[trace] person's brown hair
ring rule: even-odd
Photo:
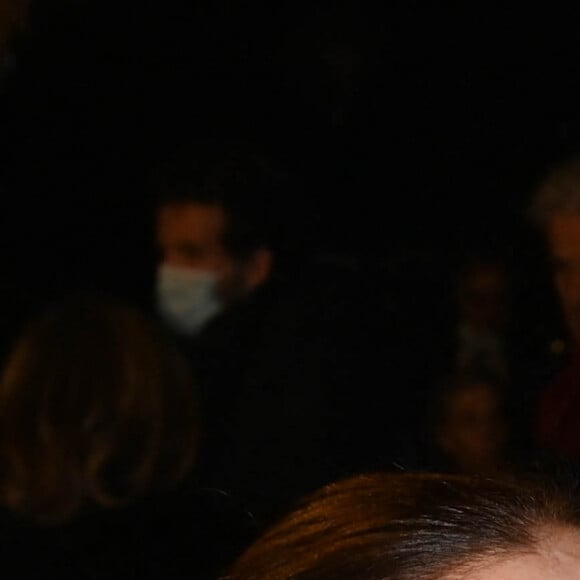
[[[38,523],[52,523],[73,517],[84,507],[92,505],[111,507],[121,505],[142,495],[180,481],[191,469],[197,445],[199,424],[197,396],[186,366],[153,325],[136,311],[113,301],[83,297],[54,309],[33,322],[15,346],[0,381],[0,503],[12,511]]]
[[[577,508],[567,496],[542,486],[486,478],[429,474],[373,474],[356,477],[328,486],[310,498],[304,506],[279,523],[243,555],[233,568],[228,580],[434,580],[438,578],[460,577],[473,566],[490,558],[533,552],[543,529],[556,525],[579,527],[580,518]]]

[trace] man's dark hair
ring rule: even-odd
[[[479,563],[513,555],[533,553],[540,545],[542,533],[556,526],[580,528],[580,517],[577,507],[567,494],[539,485],[477,477],[447,476],[432,474],[377,474],[360,476],[328,486],[313,496],[302,508],[290,515],[271,530],[242,556],[233,569],[229,580],[337,580],[433,580],[450,576],[459,578]]]
[[[291,194],[288,174],[276,167],[259,152],[245,145],[236,144],[223,147],[208,146],[180,151],[171,161],[163,166],[156,177],[156,187],[159,192],[159,205],[193,202],[220,206],[226,214],[228,221],[223,243],[232,255],[241,259],[249,257],[257,250],[264,247],[277,251],[280,240],[282,209]]]

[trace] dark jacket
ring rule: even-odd
[[[8,512],[2,513],[0,520],[0,556],[4,578],[111,579],[214,579],[218,578],[254,538],[254,528],[252,520],[229,496],[215,490],[181,491],[150,498],[121,509],[91,510],[69,523],[44,527],[36,526]]]
[[[369,467],[374,460],[373,444],[389,457],[389,440],[372,435],[374,427],[389,425],[389,413],[374,411],[381,409],[389,389],[375,373],[389,371],[389,361],[384,359],[384,350],[374,343],[376,334],[370,324],[383,325],[383,320],[371,306],[371,296],[358,275],[347,268],[325,265],[304,270],[296,278],[275,281],[229,309],[209,326],[197,342],[190,344],[191,359],[205,392],[206,439],[202,449],[202,474],[212,484],[232,490],[246,501],[259,519],[267,522],[287,510],[297,498],[332,480]]]

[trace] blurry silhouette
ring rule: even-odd
[[[475,260],[465,266],[459,275],[457,294],[458,311],[457,342],[454,365],[457,371],[475,375],[479,373],[496,376],[499,381],[508,382],[510,371],[509,353],[506,334],[508,318],[509,282],[505,268],[497,261],[479,261]]]
[[[580,460],[580,425],[577,419],[580,408],[580,358],[578,347],[580,336],[580,159],[576,157],[555,168],[540,184],[536,191],[532,204],[531,215],[544,237],[551,260],[554,286],[558,297],[567,329],[565,336],[552,342],[551,351],[560,361],[560,371],[541,395],[538,409],[536,429],[537,439],[544,449],[566,459]]]
[[[19,35],[26,26],[27,14],[30,0],[4,0],[0,6],[0,82],[5,74],[8,74],[15,65],[14,46]]]
[[[373,302],[355,262],[327,259],[306,246],[296,251],[292,236],[298,236],[302,213],[308,213],[308,206],[298,203],[292,212],[288,209],[301,195],[295,182],[247,145],[219,144],[185,152],[161,171],[160,182],[161,199],[157,216],[157,237],[160,253],[157,283],[158,311],[180,339],[203,386],[207,423],[201,458],[208,481],[241,494],[257,516],[269,520],[304,493],[365,462],[373,446],[381,446],[384,455],[390,456],[393,450],[385,440],[369,441],[369,415],[378,405],[371,387],[385,384],[377,378],[376,351],[372,342]],[[381,359],[383,373],[391,367]]]
[[[490,380],[484,380],[481,375],[465,375],[454,376],[445,383],[435,407],[436,416],[432,438],[435,443],[439,459],[432,468],[439,471],[452,471],[464,473],[483,473],[490,474],[507,469],[509,431],[504,406],[504,393]]]
[[[201,425],[198,397],[187,366],[152,323],[133,310],[112,300],[82,297],[55,308],[33,321],[15,346],[0,382],[0,455],[3,467],[0,476],[0,553],[7,570],[13,570],[20,577],[44,572],[70,578],[185,577],[213,578],[243,546],[251,529],[250,520],[225,494],[203,490],[194,484],[193,472]]]

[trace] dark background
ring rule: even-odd
[[[4,71],[0,104],[2,135],[0,157],[2,294],[6,336],[44,302],[80,286],[104,287],[145,301],[152,277],[153,251],[151,233],[153,197],[147,185],[150,169],[182,144],[210,137],[254,140],[291,170],[298,182],[288,227],[305,246],[339,258],[354,258],[364,276],[374,278],[376,290],[426,305],[424,311],[435,311],[448,292],[447,275],[464,256],[496,252],[507,257],[519,282],[521,307],[552,316],[545,300],[550,288],[540,266],[540,248],[525,222],[524,212],[529,194],[549,165],[576,151],[580,132],[576,34],[573,15],[527,6],[525,11],[500,4],[389,2],[378,8],[357,1],[248,3],[219,0],[190,2],[186,7],[171,0],[140,2],[57,0],[32,2],[28,26],[13,45],[13,64]]]

